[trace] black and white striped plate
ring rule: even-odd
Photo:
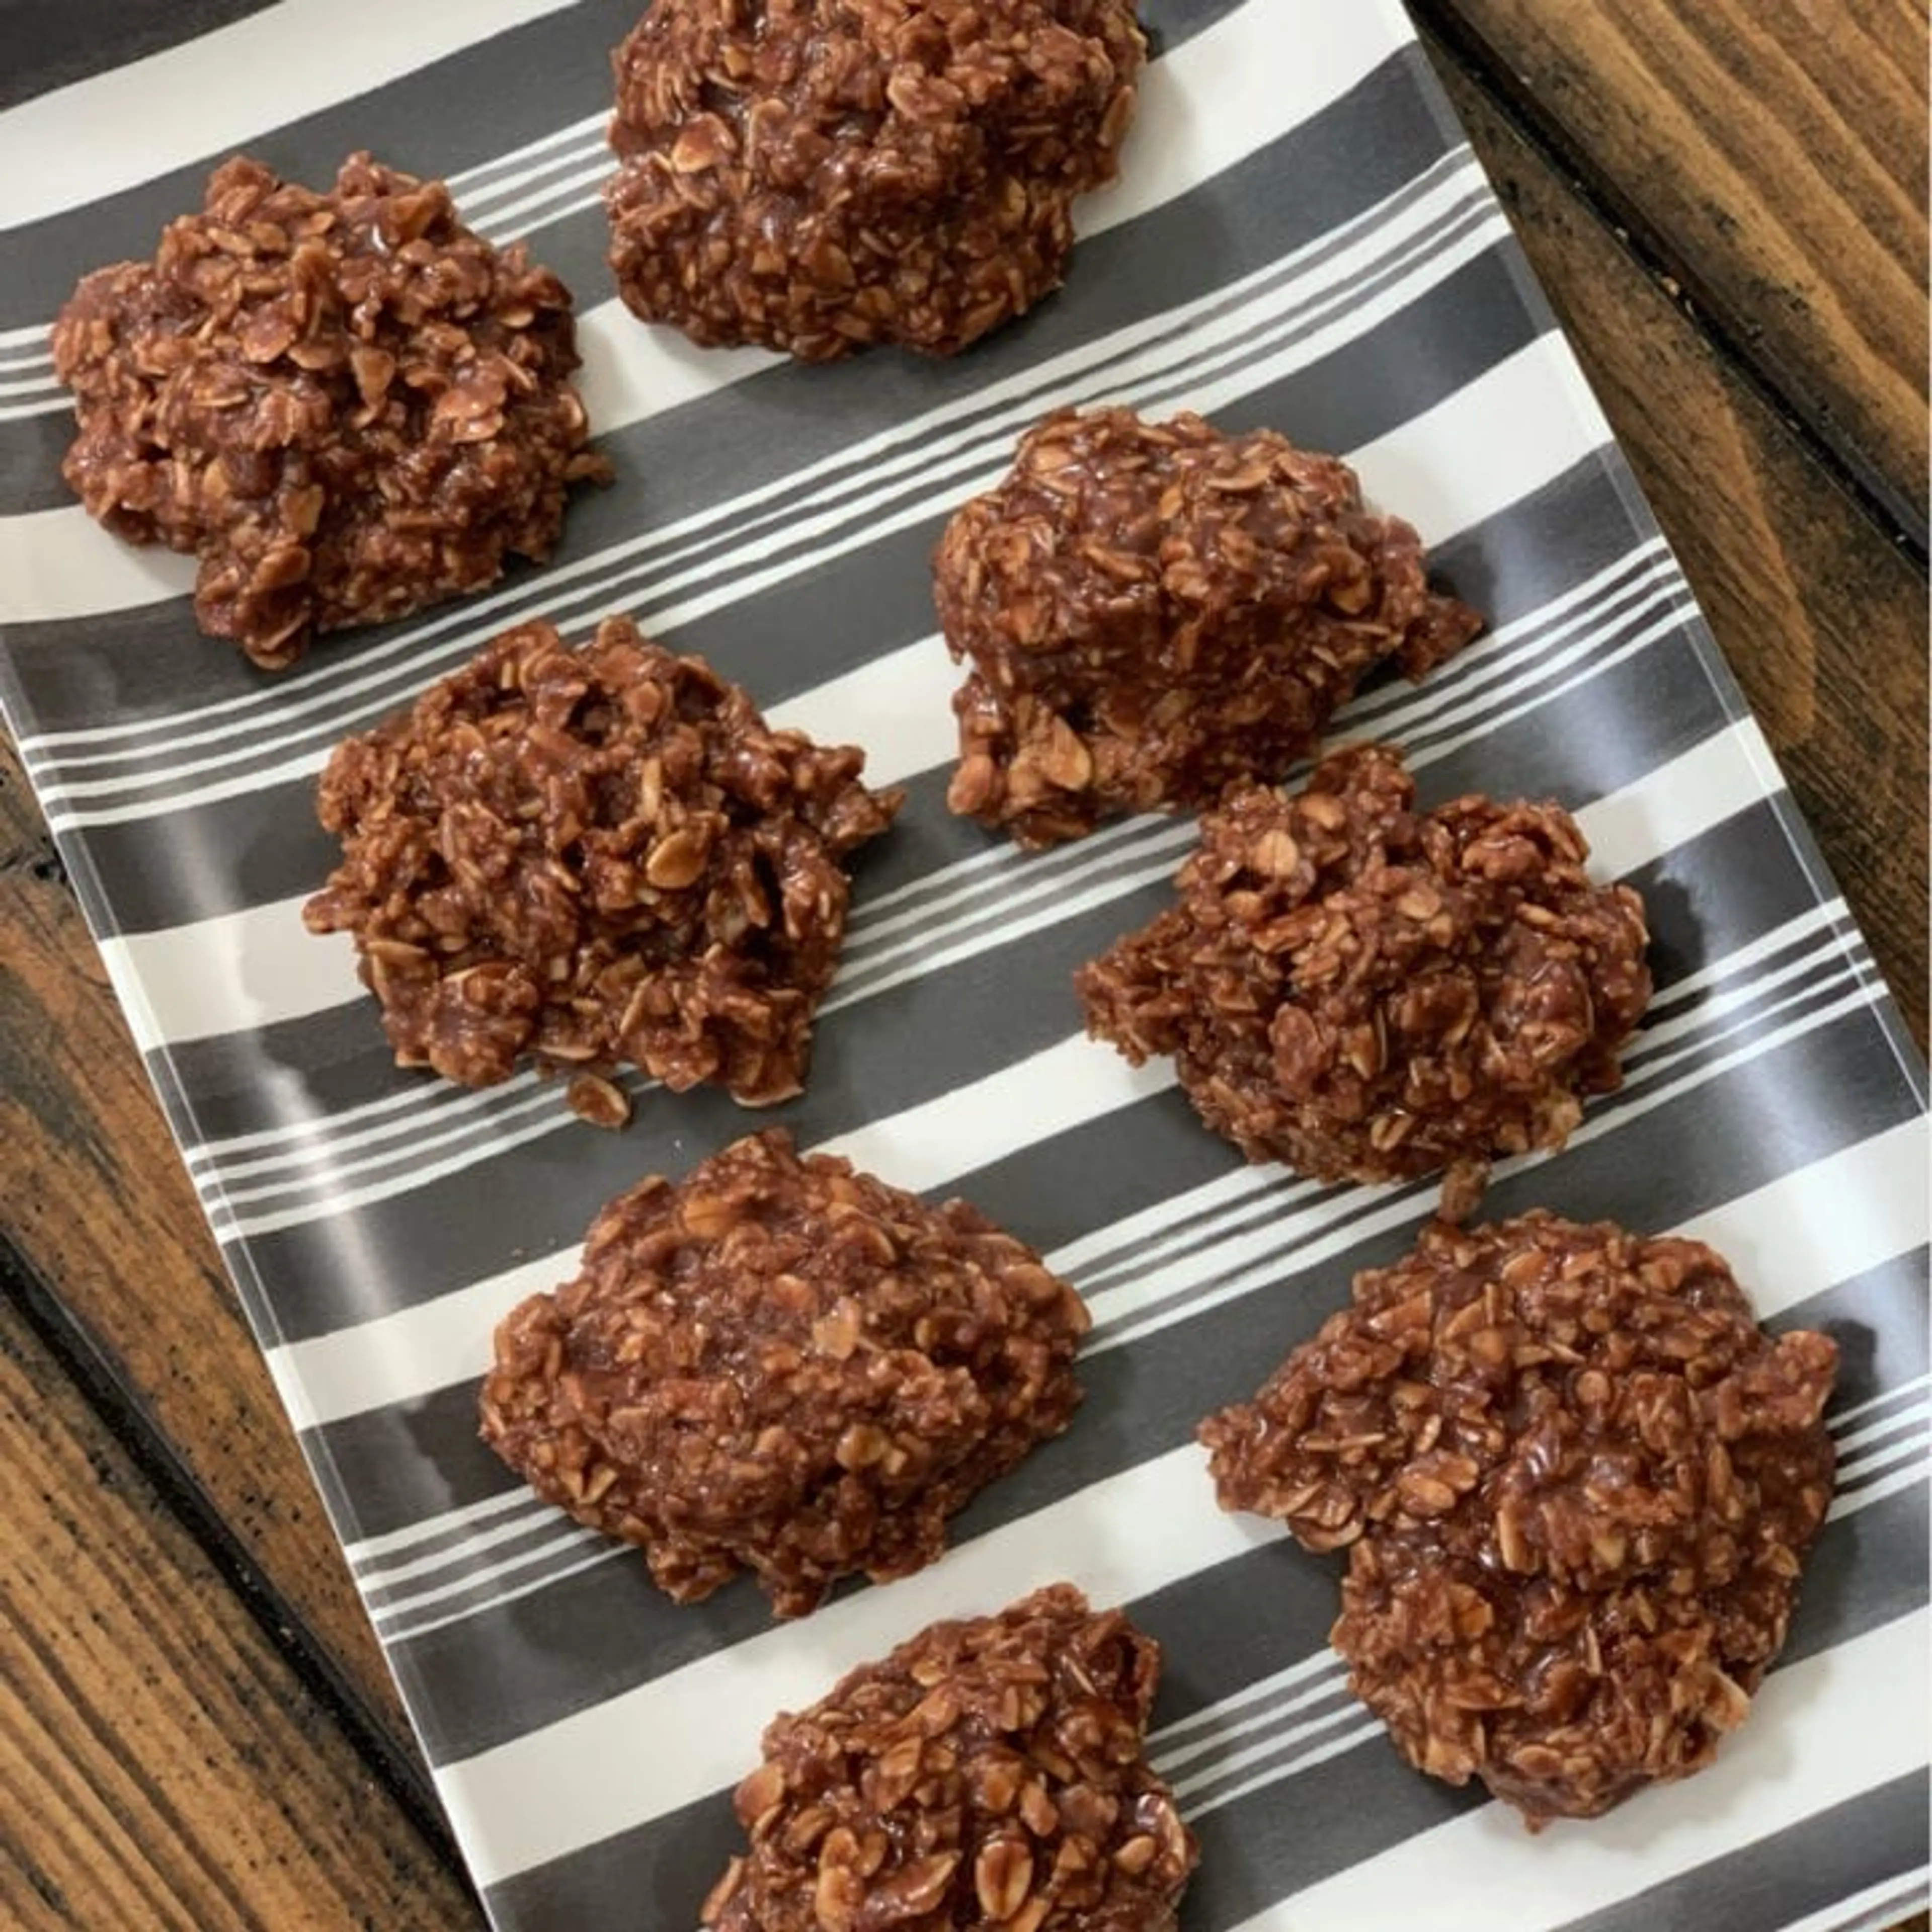
[[[1923,1894],[1927,1862],[1927,1203],[1922,1077],[1870,961],[1394,0],[1147,0],[1156,54],[1119,184],[1089,201],[1063,292],[952,363],[878,356],[803,370],[756,352],[705,353],[632,322],[611,297],[598,190],[609,50],[636,0],[196,0],[153,31],[182,38],[104,68],[78,4],[22,65],[59,84],[0,111],[0,699],[498,1924],[528,1932],[689,1924],[735,1837],[724,1795],[780,1708],[936,1618],[1065,1577],[1128,1604],[1168,1649],[1156,1760],[1173,1778],[1204,1848],[1186,1922],[1196,1928],[1840,1927],[1887,1922]],[[1348,454],[1372,496],[1421,529],[1444,574],[1493,620],[1475,646],[1420,688],[1366,693],[1342,718],[1407,746],[1426,794],[1554,795],[1578,812],[1600,868],[1642,889],[1656,934],[1658,998],[1616,1096],[1597,1106],[1563,1156],[1503,1172],[1495,1213],[1544,1204],[1713,1240],[1773,1322],[1832,1328],[1844,1344],[1840,1489],[1785,1659],[1717,1768],[1587,1828],[1532,1839],[1475,1795],[1450,1792],[1407,1770],[1349,1697],[1324,1646],[1334,1580],[1253,1522],[1223,1516],[1190,1432],[1414,1234],[1430,1190],[1325,1189],[1244,1166],[1196,1122],[1168,1078],[1080,1037],[1072,968],[1160,904],[1190,828],[1142,819],[1024,858],[950,818],[944,798],[954,677],[938,642],[927,559],[949,508],[1004,468],[1017,433],[1050,406],[1125,400]],[[944,1562],[890,1588],[852,1588],[812,1619],[776,1628],[748,1586],[678,1610],[655,1593],[640,1563],[536,1503],[475,1440],[474,1389],[495,1320],[568,1270],[596,1207],[652,1170],[679,1172],[748,1124],[715,1095],[671,1097],[639,1085],[638,1118],[621,1137],[577,1124],[551,1087],[523,1078],[475,1094],[398,1072],[344,946],[307,938],[298,917],[332,858],[311,810],[327,751],[526,615],[580,633],[626,610],[744,682],[778,720],[868,747],[874,780],[912,796],[898,829],[862,861],[856,920],[807,1094],[779,1112],[806,1145],[846,1152],[897,1182],[962,1193],[1048,1252],[1096,1316],[1073,1430],[969,1510]],[[117,544],[75,507],[58,474],[70,423],[49,364],[46,323],[77,275],[148,251],[209,167],[242,148],[318,184],[349,150],[451,178],[465,217],[491,238],[520,237],[577,292],[588,402],[619,480],[581,498],[560,556],[486,595],[323,647],[278,678],[198,635],[184,560]]]

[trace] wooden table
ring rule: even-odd
[[[482,1922],[380,1658],[16,762],[0,752],[0,1923],[25,1927],[473,1927]],[[1438,67],[1922,1046],[1926,1036],[1926,16],[1916,0],[1627,0],[1616,8],[1550,7],[1534,0],[1415,0]]]

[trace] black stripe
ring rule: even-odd
[[[636,610],[666,642],[701,652],[770,704],[932,631],[930,559],[947,516],[968,484],[968,472],[956,466],[950,476],[913,478],[874,508],[844,510],[830,540],[850,544],[886,516],[922,511],[915,524],[854,550],[812,562],[826,537],[789,534],[788,525],[818,506],[808,497],[770,507],[755,567],[796,567],[782,583],[691,620],[666,621],[695,595],[713,595],[747,568],[742,524],[708,535],[696,560],[644,557],[602,570],[591,587],[560,584],[542,602],[484,621],[444,612],[435,639],[414,662],[388,668],[381,692],[339,704],[292,733],[266,718],[212,746],[148,746],[137,760],[96,766],[81,749],[63,754],[64,778],[115,781],[127,788],[106,803],[136,803],[143,783],[155,804],[206,780],[191,766],[212,756],[224,762],[214,776],[229,779],[266,769],[303,750],[318,759],[349,723],[370,723],[436,671],[454,667],[476,646],[473,634],[538,610],[578,634],[613,608]],[[1231,428],[1286,422],[1312,446],[1352,448],[1402,425],[1534,339],[1513,294],[1504,254],[1498,248],[1470,264],[1381,326],[1282,381],[1265,386],[1216,414]],[[674,414],[676,424],[648,422],[610,440],[634,452],[675,433],[676,446],[652,456],[645,473],[676,472],[694,493],[664,513],[678,517],[751,487],[759,459],[752,422],[772,400],[759,392],[815,373],[786,368]],[[621,490],[582,498],[568,556],[593,555],[623,538],[634,504]],[[73,655],[71,621],[27,644],[22,662],[43,712],[65,686],[57,668]],[[122,614],[118,622],[130,637],[145,635],[158,623],[152,608]],[[1393,362],[1412,370],[1405,383],[1370,381],[1372,371]],[[1006,459],[1004,436],[982,447],[982,471]],[[297,698],[313,689],[321,670],[305,670],[289,681]],[[142,658],[133,674],[142,680],[159,674],[161,664]],[[65,642],[46,665],[34,660],[52,638]],[[1430,354],[1428,344],[1454,343],[1455,353]],[[856,440],[866,426],[854,420],[846,440]],[[693,479],[708,466],[700,497]]]
[[[1046,1251],[1145,1210],[1147,1172],[1160,1174],[1172,1200],[1239,1166],[1231,1150],[1201,1132],[1186,1109],[1165,1095],[1088,1124],[1040,1150],[1028,1150],[971,1175],[958,1190],[1008,1226],[1026,1229]],[[515,1486],[496,1460],[474,1444],[474,1389],[460,1382],[392,1410],[376,1410],[326,1425],[318,1434],[327,1460],[358,1506],[357,1534],[379,1535],[456,1504],[468,1504]],[[1829,1324],[1840,1342],[1842,1364],[1836,1406],[1848,1406],[1920,1372],[1927,1353],[1922,1251],[1887,1264],[1839,1289],[1814,1318]],[[1622,1151],[1578,1150],[1565,1160],[1564,1207],[1578,1216],[1612,1212],[1592,1190],[1592,1170],[1601,1164],[1606,1193],[1624,1178]],[[1767,1178],[1752,1172],[1724,1174],[1669,1199],[1646,1198],[1646,1225],[1669,1226]],[[1407,1229],[1382,1234],[1323,1265],[1322,1279],[1333,1282],[1400,1252]],[[1202,1233],[1265,1209],[1265,1192],[1203,1219]],[[1178,1412],[1229,1399],[1219,1385],[1178,1398]],[[420,1484],[410,1480],[406,1443],[426,1454],[429,1466]],[[1673,1138],[1693,1140],[1703,1124],[1700,1115],[1674,1131]],[[1526,1176],[1514,1185],[1526,1198],[1548,1196]],[[1300,1336],[1286,1330],[1268,1339],[1282,1353]],[[1373,1209],[1380,1196],[1363,1194],[1364,1210]]]
[[[169,49],[260,10],[270,0],[170,0],[130,6],[127,0],[7,0],[4,61],[0,61],[0,111],[41,94]]]
[[[520,572],[513,581],[526,591],[562,568],[772,481],[773,423],[784,424],[783,458],[790,472],[824,461],[838,474],[863,481],[868,465],[845,455],[853,446],[941,407],[965,406],[962,422],[976,424],[998,412],[976,400],[992,385],[1025,378],[1034,364],[1224,288],[1405,187],[1443,153],[1440,131],[1417,112],[1397,64],[1388,63],[1335,105],[1189,194],[1088,242],[1065,288],[1018,322],[952,362],[882,355],[816,368],[788,364],[602,438],[619,472],[611,488],[579,493],[550,573]],[[458,604],[404,625],[374,628],[323,644],[271,687],[231,649],[200,638],[178,602],[86,620],[89,658],[112,664],[112,708],[104,712],[97,693],[68,692],[77,621],[11,626],[8,644],[34,693],[34,729],[50,730],[176,713],[185,704],[272,692],[279,704],[350,675],[362,649],[428,628],[435,639],[488,623]],[[1352,346],[1324,360],[1328,380],[1309,370],[1253,400],[1292,429],[1307,415],[1304,439],[1322,447],[1330,425],[1390,427],[1404,419],[1404,398],[1438,398],[1484,365],[1477,350],[1497,358],[1532,337],[1514,286],[1498,260],[1445,338],[1420,323],[1430,304],[1416,304],[1384,352],[1416,368],[1400,385],[1363,380],[1362,351]],[[1402,100],[1410,114],[1362,158],[1361,172],[1294,191],[1316,152],[1359,141]],[[632,572],[662,605],[662,564]],[[560,584],[526,601],[538,612],[573,592]],[[389,689],[407,690],[422,680],[405,660]],[[954,495],[941,484],[927,545]],[[1357,388],[1369,392],[1366,410],[1331,400]],[[620,594],[611,590],[579,615],[601,615]],[[728,529],[708,541],[720,547],[735,540]],[[1042,412],[1053,397],[1036,379]]]
[[[1831,1333],[1840,1348],[1839,1370],[1827,1419],[1879,1398],[1883,1391],[1907,1386],[1932,1366],[1932,1300],[1928,1296],[1929,1250],[1924,1246],[1897,1256],[1766,1320],[1766,1328],[1779,1334],[1798,1328],[1817,1328]]]
[[[576,0],[578,3],[470,46],[370,92],[264,134],[242,146],[286,176],[326,186],[346,154],[360,148],[416,174],[442,176],[460,172],[596,112],[610,96],[609,52],[641,10],[635,0]],[[206,177],[225,149],[86,206],[0,232],[0,329],[48,321],[82,275],[102,262],[151,255],[160,230],[175,216],[200,206]],[[424,112],[428,100],[463,104],[457,111]]]
[[[103,932],[135,933],[165,929],[273,901],[321,880],[338,854],[314,820],[312,779],[266,784],[234,800],[176,807],[162,817],[88,827],[62,840],[69,857],[84,842],[94,893],[88,908]],[[874,654],[908,644],[934,630],[928,561],[940,522],[938,519],[811,568],[796,579],[664,634],[680,649],[696,651],[751,686],[770,706],[852,666],[856,644]],[[1618,520],[1617,482],[1600,458],[1592,457],[1438,548],[1437,575],[1478,603],[1496,627],[1516,621],[1609,566],[1630,548],[1628,526]],[[974,849],[956,828],[943,827],[938,845],[926,838],[929,814],[908,812],[877,860],[876,890],[890,890],[944,852]],[[116,716],[115,675],[76,653],[69,688],[77,698],[91,685],[96,716]],[[1460,674],[1452,665],[1424,690],[1452,686]],[[862,630],[850,624],[852,610],[866,612]]]
[[[63,406],[57,410],[14,419],[0,419],[0,517],[66,506],[76,500],[61,476],[60,467],[74,435],[74,418],[63,397]],[[6,371],[0,369],[0,380],[6,380]],[[0,397],[0,407],[10,399]]]
[[[601,1202],[646,1171],[680,1172],[699,1155],[746,1130],[747,1115],[722,1094],[646,1094],[623,1136],[586,1136],[554,1101],[545,1133],[382,1200],[250,1237],[254,1264],[279,1283],[274,1331],[288,1339],[326,1332],[500,1272],[506,1263],[500,1204],[507,1190],[529,1195],[529,1222],[518,1231],[518,1248],[547,1253],[574,1239]],[[828,1015],[820,1022],[808,1092],[774,1113],[808,1144],[944,1093],[1069,1036],[1080,1024],[1068,982],[1072,970],[1167,902],[1168,886],[1157,880],[1087,912]],[[304,1022],[179,1046],[150,1059],[164,1093],[193,1093],[200,1135],[216,1140],[419,1084],[430,1098],[410,1130],[372,1153],[344,1150],[344,1160],[369,1162],[364,1172],[334,1171],[342,1188],[406,1173],[458,1150],[424,1145],[440,1117],[467,1120],[472,1144],[481,1132],[473,1100],[394,1067],[369,1009],[359,1002]],[[1656,968],[1674,978],[1724,956],[1697,911],[1712,886],[1700,838],[1645,868]],[[1532,764],[1544,731],[1558,740],[1561,705],[1522,721],[1489,742],[1496,769],[1520,772]],[[1766,855],[1752,866],[1743,920],[1784,900],[1772,895],[1803,880]],[[1431,770],[1431,796],[1450,797],[1480,777],[1456,758]],[[518,1106],[530,1126],[543,1121],[543,1100],[514,1091],[486,1097],[490,1116]],[[279,1187],[272,1196],[238,1208],[244,1218],[306,1204]],[[1586,688],[1563,702],[1600,713],[1606,694]],[[345,1271],[340,1260],[350,1229],[362,1266]],[[394,1267],[372,1276],[370,1257],[392,1256]],[[1682,715],[1676,707],[1657,716],[1673,729]],[[1647,659],[1623,668],[1645,676]]]
[[[603,110],[610,100],[609,52],[641,8],[638,0],[579,0],[561,13],[505,34],[361,99],[248,144],[247,148],[291,177],[325,187],[345,154],[358,146],[412,172],[448,175]],[[83,210],[0,236],[0,328],[50,320],[80,275],[103,261],[149,256],[166,221],[200,205],[211,158]],[[614,292],[604,259],[608,235],[601,206],[590,206],[559,219],[542,212],[526,219],[531,251],[573,291],[580,313]],[[0,515],[71,501],[57,474],[67,433],[63,416],[0,422]],[[1443,146],[1397,63],[1390,62],[1386,84],[1364,99],[1375,116],[1388,116],[1392,166],[1422,138],[1432,154]],[[1241,0],[1154,0],[1142,9],[1162,51],[1169,52],[1238,8]],[[1353,199],[1359,184],[1346,180],[1312,196],[1305,234],[1321,226],[1319,208],[1339,193],[1350,208],[1378,198]],[[474,103],[467,112],[424,117],[422,99],[429,91]],[[490,182],[458,208],[494,233]],[[988,344],[959,367],[983,371]],[[906,358],[872,357],[862,364],[872,371]],[[1367,172],[1396,186],[1377,158]]]
[[[216,1139],[309,1117],[312,1102],[331,1112],[396,1091],[410,1080],[391,1069],[364,1007],[352,1006],[266,1028],[259,1035],[226,1035],[172,1046],[156,1072],[178,1097],[184,1086],[198,1095],[201,1136]],[[943,809],[944,770],[914,779],[908,807],[890,837],[861,856],[855,904],[862,925],[868,900],[938,872],[943,867],[986,848],[984,836]],[[263,812],[256,837],[272,850],[278,839],[306,840],[314,853],[308,876],[319,880],[331,852],[312,822],[272,806]],[[1552,770],[1533,731],[1517,764],[1518,782],[1526,789],[1564,789],[1563,770]],[[1800,896],[1780,898],[1793,912],[1809,902],[1804,874],[1778,862],[1773,851],[1739,874],[1745,888],[1762,877],[1797,887]],[[1693,717],[1704,687],[1689,661],[1669,666],[1660,683],[1675,701],[1688,688]],[[1480,778],[1465,753],[1429,773],[1433,796],[1447,796],[1463,778]],[[222,856],[196,838],[186,842],[182,877],[219,870]],[[1550,593],[1552,586],[1516,580],[1511,573],[1495,580],[1514,603]],[[1512,548],[1513,512],[1486,524],[1478,540],[1496,539],[1499,552]],[[1638,695],[1650,691],[1658,652],[1624,673]],[[250,882],[249,898],[268,896],[277,886],[256,881],[254,861],[239,858],[229,865]],[[93,916],[101,916],[99,890],[84,866],[76,879]],[[298,1066],[308,1070],[310,1091],[290,1091],[288,1072]],[[1599,783],[1618,782],[1624,774],[1621,760],[1598,770]],[[1675,743],[1682,719],[1673,717],[1664,724],[1666,747]],[[1582,694],[1598,710],[1610,682]],[[1595,492],[1578,487],[1577,507],[1588,510]],[[1766,820],[1757,836],[1775,839],[1774,820]],[[1576,561],[1580,573],[1597,565],[1587,552]],[[1540,498],[1526,514],[1539,519],[1547,503]],[[281,868],[264,860],[261,872],[274,878]],[[1606,758],[1622,741],[1604,738]],[[277,1070],[274,1080],[260,1077],[264,1064]],[[1023,880],[1025,863],[1016,862],[1012,875]],[[91,835],[84,859],[95,850]]]
[[[433,1762],[461,1757],[656,1677],[704,1652],[755,1634],[768,1624],[764,1600],[742,1580],[692,1613],[656,1595],[640,1559],[626,1558],[594,1568],[522,1600],[394,1644],[391,1654],[433,1688],[423,1737]],[[1406,1250],[1427,1208],[1419,1197],[1408,1219],[1313,1267],[1297,1267],[1288,1248],[1276,1282],[1086,1361],[1082,1375],[1088,1398],[1073,1428],[979,1498],[958,1520],[953,1540],[962,1543],[1188,1442],[1200,1417],[1250,1394],[1274,1363],[1316,1328],[1358,1268],[1387,1264]],[[1700,1088],[1645,1117],[1633,1132],[1611,1132],[1493,1190],[1484,1212],[1496,1219],[1536,1204],[1640,1227],[1671,1226],[1860,1139],[1885,1121],[1817,1123],[1804,1142],[1772,1150],[1742,1132],[1760,1106],[1756,1082],[1813,1081],[1832,1061],[1866,1074],[1858,1042],[1842,1024],[1780,1048],[1738,1076]],[[332,1480],[356,1499],[354,1534],[374,1535],[513,1486],[475,1437],[473,1388],[460,1384],[421,1401],[330,1424],[310,1438]],[[568,1663],[520,1654],[519,1633],[539,1627],[574,1632]],[[1848,1334],[1880,1283],[1853,1286],[1816,1316]],[[1144,1139],[1131,1154],[1143,1185],[1121,1208],[1136,1212],[1159,1201],[1156,1145]],[[972,1177],[958,1191],[998,1216],[1005,1207],[989,1174]],[[1172,1096],[1167,1124],[1174,1136],[1199,1130]],[[1079,1186],[1049,1146],[1038,1162]],[[1898,1586],[1910,1592],[1920,1573],[1907,1568]]]
[[[1563,1932],[1654,1932],[1655,1928],[1720,1927],[1728,1932],[1774,1932],[1898,1877],[1902,1886],[1885,1922],[1894,1924],[1925,1902],[1924,1880],[1910,1892],[1903,1882],[1926,1864],[1932,1840],[1928,1823],[1928,1775],[1922,1768],[1825,1810],[1604,1910],[1569,1922]]]
[[[1412,1771],[1378,1736],[1318,1767],[1219,1807],[1194,1821],[1203,1853],[1185,1903],[1186,1923],[1198,1932],[1217,1932],[1484,1802],[1480,1789],[1455,1790]],[[1134,1621],[1163,1644],[1164,1676],[1154,1725],[1168,1724],[1318,1650],[1334,1612],[1337,1564],[1277,1543],[1193,1576],[1130,1606]],[[619,1901],[650,1898],[667,1923],[694,1923],[698,1905],[742,1838],[722,1792],[500,1882],[486,1894],[494,1922],[506,1929],[616,1922]],[[1923,1860],[1923,1808],[1917,1820],[1892,1819],[1862,1841],[1868,1876],[1841,1888],[1850,1891]],[[1728,1916],[1667,1916],[1618,1909],[1580,1924],[1645,1932],[1658,1926],[1732,1925]],[[1875,1538],[1923,1518],[1923,1496],[1892,1498],[1849,1521],[1872,1518]],[[1843,1570],[1847,1522],[1830,1526],[1812,1556],[1811,1575]],[[1843,1641],[1890,1621],[1882,1606],[1847,1604],[1834,1640]]]

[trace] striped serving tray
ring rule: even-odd
[[[634,323],[610,296],[598,188],[609,50],[638,0],[298,0],[214,7],[225,25],[0,113],[0,699],[490,1910],[500,1928],[574,1932],[692,1924],[736,1836],[727,1797],[766,1720],[940,1615],[991,1610],[1062,1576],[1129,1605],[1167,1649],[1156,1761],[1173,1779],[1204,1848],[1186,1923],[1208,1931],[1858,1925],[1895,1917],[1924,1894],[1928,1754],[1926,1155],[1922,1074],[1869,958],[1394,0],[1147,0],[1155,56],[1122,182],[1086,203],[1067,286],[957,362],[886,355],[810,370],[756,352],[704,352]],[[1642,890],[1655,933],[1653,1008],[1621,1092],[1596,1105],[1562,1156],[1501,1169],[1490,1211],[1546,1205],[1716,1242],[1773,1323],[1834,1329],[1855,1345],[1833,1411],[1840,1489],[1781,1664],[1754,1719],[1697,1782],[1535,1840],[1478,1794],[1448,1792],[1408,1771],[1348,1694],[1324,1638],[1336,1601],[1329,1568],[1220,1514],[1191,1438],[1342,1296],[1352,1270],[1391,1258],[1423,1218],[1430,1187],[1324,1188],[1246,1166],[1203,1131],[1162,1070],[1134,1071],[1082,1037],[1070,975],[1160,903],[1192,830],[1141,818],[1041,856],[991,841],[944,810],[955,674],[934,634],[929,554],[949,509],[1004,469],[1014,440],[1069,402],[1198,412],[1346,454],[1491,629],[1420,688],[1366,694],[1337,728],[1408,747],[1427,800],[1478,788],[1576,808],[1606,873]],[[910,1186],[960,1192],[1045,1251],[1089,1298],[1086,1408],[1065,1437],[980,1499],[938,1565],[775,1626],[747,1585],[681,1610],[656,1594],[641,1563],[520,1490],[476,1436],[475,1390],[496,1320],[571,1270],[576,1241],[605,1198],[653,1169],[677,1173],[751,1124],[726,1098],[644,1093],[627,1132],[574,1122],[553,1086],[526,1078],[482,1094],[398,1072],[345,945],[308,938],[298,916],[332,861],[312,789],[326,753],[517,620],[541,614],[585,635],[600,615],[634,615],[744,682],[777,721],[867,746],[869,776],[910,800],[862,864],[845,963],[820,1028],[809,1091],[776,1118]],[[580,497],[556,560],[416,620],[328,644],[277,678],[200,638],[182,559],[123,548],[73,505],[58,477],[69,430],[45,326],[87,268],[150,250],[210,167],[238,147],[324,184],[347,152],[451,179],[465,218],[495,240],[524,236],[578,293],[586,398],[616,486]]]

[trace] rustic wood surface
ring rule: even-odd
[[[1545,0],[1420,0],[1416,10],[1536,131],[1697,310],[1702,325],[1737,349],[1779,403],[1838,456],[1924,544],[1928,480],[1926,12],[1922,0],[1619,0],[1616,5],[1551,5]]]
[[[461,1924],[469,1901],[226,1582],[133,1464],[16,1309],[0,1303],[0,1520],[8,1528],[0,1565],[0,1917],[20,1932],[77,1925],[206,1932],[250,1928],[365,1924],[404,1931]]]
[[[0,1923],[35,1926],[480,1926],[373,1641],[10,747],[0,753]],[[1926,1041],[1925,20],[1907,0],[1634,1],[1615,9],[1552,8],[1522,0],[1418,0],[1416,10],[1453,96],[1920,1042]]]

